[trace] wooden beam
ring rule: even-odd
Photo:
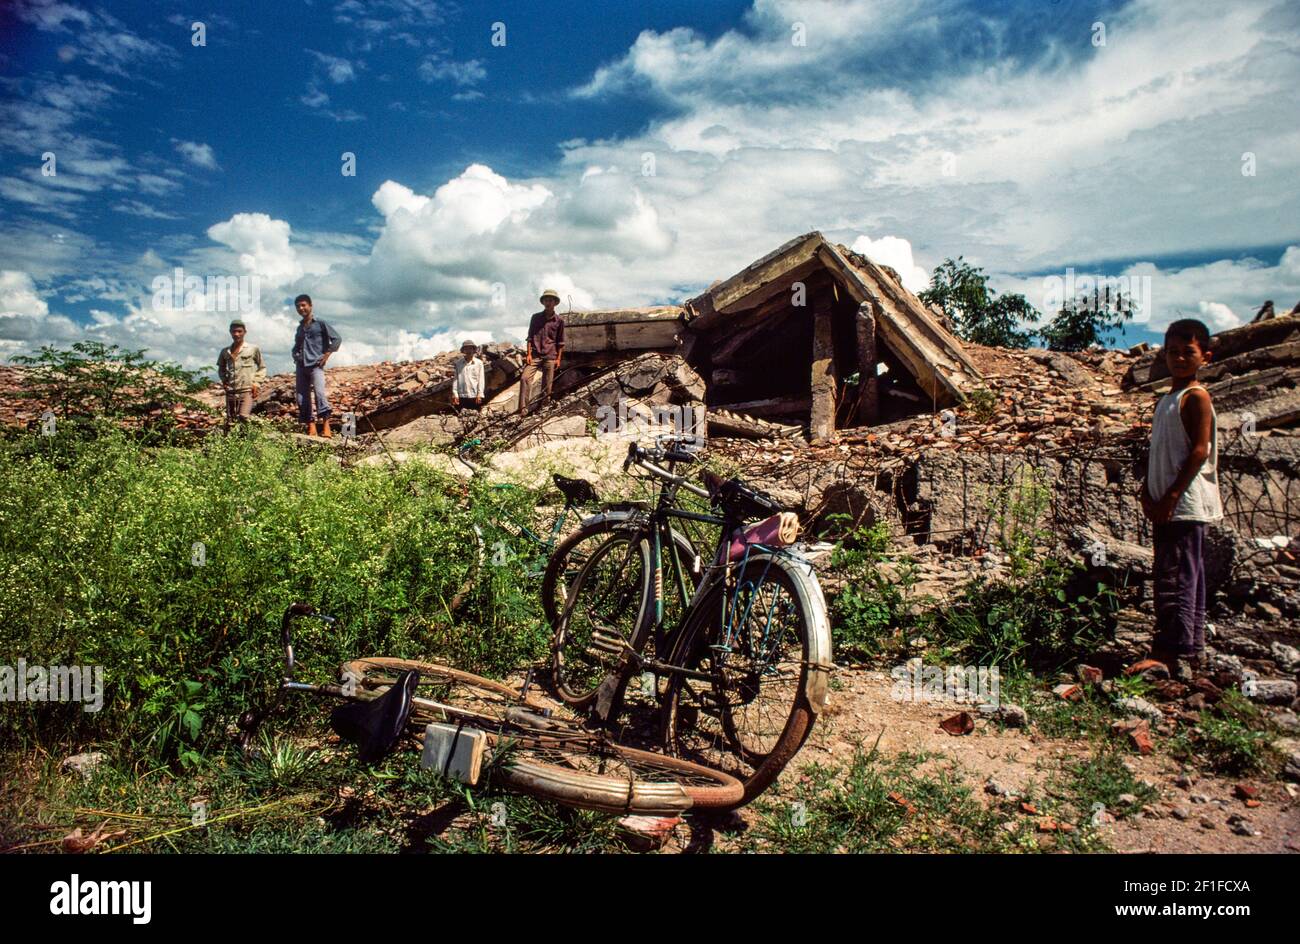
[[[773,397],[763,399],[729,403],[714,404],[715,408],[738,413],[747,413],[755,415],[772,414],[790,414],[807,412],[813,403],[809,397]]]
[[[835,431],[835,407],[836,381],[834,373],[834,359],[832,317],[832,299],[828,293],[820,293],[813,302],[813,346],[811,376],[811,391],[810,440],[815,441],[829,437]]]
[[[707,428],[710,435],[760,439],[769,438],[791,438],[802,434],[802,426],[774,423],[751,416],[710,409],[707,414]]]
[[[825,245],[824,236],[815,231],[793,239],[745,268],[735,275],[712,287],[702,295],[685,303],[697,314],[690,324],[696,331],[706,331],[726,319],[726,309],[735,310],[749,306],[745,300],[766,288],[776,291],[788,289],[790,273],[805,266],[816,256],[818,248]]]
[[[876,306],[877,343],[883,340],[887,347],[896,354],[937,407],[961,402],[964,396],[960,383],[979,377],[978,373],[965,372],[961,363],[949,350],[938,346],[918,330],[909,310],[900,310],[897,303],[865,275],[831,247],[823,246],[819,253],[829,267],[841,277],[842,283],[851,296],[860,303],[871,300]],[[953,338],[953,344],[959,347],[959,343]]]
[[[877,422],[879,415],[876,337],[876,313],[874,304],[863,302],[855,314],[855,330],[857,345],[857,363],[859,378],[858,396],[853,418],[856,425],[870,425]]]

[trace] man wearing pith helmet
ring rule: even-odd
[[[267,375],[260,347],[245,342],[246,326],[242,320],[236,319],[231,322],[229,328],[232,344],[220,352],[218,362],[218,375],[225,393],[227,426],[232,422],[246,423],[251,415],[252,404],[258,393],[258,385],[265,380]]]
[[[555,309],[561,299],[557,291],[548,288],[543,291],[540,298],[544,310],[534,313],[531,318],[526,346],[525,367],[521,378],[518,413],[521,417],[527,415],[530,389],[533,381],[540,371],[542,378],[542,391],[539,408],[544,407],[550,400],[555,373],[560,364],[564,347],[564,322]]]

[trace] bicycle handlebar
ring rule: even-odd
[[[626,473],[634,464],[645,469],[654,476],[707,500],[710,496],[707,490],[693,483],[684,477],[661,467],[653,460],[660,460],[663,455],[672,456],[671,451],[667,452],[659,448],[645,449],[634,442],[629,444],[628,454],[623,467]]]

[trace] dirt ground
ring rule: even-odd
[[[986,803],[995,799],[983,789],[989,777],[1010,791],[1021,792],[1034,783],[1041,784],[1062,762],[1090,757],[1093,750],[1086,740],[1052,739],[1039,735],[1032,729],[1001,729],[997,723],[979,718],[972,734],[953,737],[940,728],[938,723],[964,707],[951,703],[900,702],[890,697],[894,685],[885,672],[850,668],[837,673],[837,688],[804,747],[781,779],[797,778],[799,769],[811,762],[846,765],[857,747],[870,748],[875,742],[885,756],[921,752],[937,754],[957,772]],[[1145,812],[1101,827],[1103,840],[1117,852],[1212,852],[1291,853],[1300,851],[1300,789],[1274,780],[1250,781],[1260,787],[1260,806],[1249,810],[1234,794],[1235,780],[1202,774],[1186,788],[1174,783],[1183,771],[1177,761],[1159,752],[1144,756],[1133,753],[1127,758],[1135,777],[1153,782],[1161,797]],[[1234,834],[1227,820],[1235,814],[1245,816],[1257,836]],[[1187,815],[1179,820],[1174,811]]]

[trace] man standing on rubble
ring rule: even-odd
[[[227,428],[232,422],[245,423],[250,419],[253,400],[258,396],[258,385],[266,380],[267,374],[260,347],[245,342],[246,326],[242,320],[237,319],[230,322],[229,330],[233,343],[220,352],[218,362],[218,375],[225,393]]]
[[[455,374],[452,391],[452,407],[478,410],[482,407],[485,388],[484,363],[477,355],[477,345],[471,340],[465,340],[461,348],[461,355],[454,363]]]
[[[331,438],[329,418],[332,411],[326,393],[324,369],[329,358],[341,346],[341,338],[335,330],[324,322],[313,317],[311,297],[302,293],[293,301],[301,321],[296,333],[292,351],[295,368],[295,390],[300,419],[308,436],[317,435],[317,420],[320,420],[320,436]],[[315,397],[315,412],[312,408],[313,393]]]
[[[564,321],[555,310],[561,298],[556,291],[548,288],[543,291],[539,299],[545,308],[531,316],[526,347],[526,362],[521,378],[519,397],[518,416],[527,416],[530,384],[540,371],[542,378],[542,392],[538,408],[544,407],[550,400],[555,373],[560,364],[564,347]]]

